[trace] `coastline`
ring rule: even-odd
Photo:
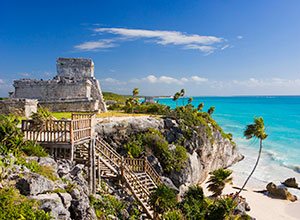
[[[261,193],[253,192],[257,189],[246,187],[247,191],[243,191],[240,195],[245,198],[251,209],[247,214],[248,214],[252,217],[256,218],[258,220],[296,220],[300,219],[300,201],[291,202],[286,200],[277,199],[271,198]],[[227,184],[223,191],[223,194],[228,194],[237,192],[237,189],[232,188],[235,186],[239,186],[242,184],[235,180],[237,173],[233,171],[233,184]],[[207,197],[212,194],[207,190],[207,184],[206,183],[209,177],[201,185],[203,188],[204,193]],[[296,190],[292,190],[289,187],[289,191],[293,193]],[[260,187],[258,190],[263,190]]]

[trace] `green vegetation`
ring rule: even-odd
[[[103,97],[105,101],[109,100],[116,101],[118,103],[123,103],[123,104],[125,103],[128,96],[116,94],[111,92],[102,92]]]
[[[160,185],[150,196],[150,203],[153,208],[155,212],[161,214],[171,210],[175,208],[177,204],[175,191],[165,185]]]
[[[205,211],[208,205],[206,200],[204,198],[203,189],[199,186],[191,186],[185,194],[183,198],[183,200],[179,205],[180,208],[187,219],[203,219],[205,215]]]
[[[220,168],[210,173],[211,175],[207,183],[211,183],[208,186],[209,191],[213,192],[213,197],[217,197],[221,195],[226,183],[230,183],[232,182],[232,178],[230,176],[232,173],[232,171],[230,170]]]
[[[105,219],[110,215],[116,216],[116,217],[120,218],[121,216],[121,211],[125,208],[125,204],[121,201],[119,200],[115,197],[111,195],[101,195],[101,199],[96,199],[95,197],[91,196],[90,197],[90,202],[91,204],[94,208],[98,219]]]
[[[24,154],[30,156],[41,156],[39,157],[47,156],[47,154],[41,146],[31,141],[25,141],[24,138],[23,134],[18,126],[20,123],[20,119],[17,117],[13,115],[0,115],[0,154],[5,155],[7,155],[11,153],[16,156],[20,156]]]
[[[179,145],[175,145],[174,149],[169,149],[169,145],[164,136],[157,130],[153,129],[149,129],[148,132],[143,133],[135,135],[134,134],[126,145],[125,143],[125,149],[130,157],[140,157],[143,151],[151,151],[159,160],[165,172],[169,173],[173,170],[180,171],[184,165],[187,159],[187,153],[185,148]]]
[[[151,194],[150,201],[153,208],[157,213],[162,214],[162,219],[169,220],[192,220],[196,219],[203,220],[225,220],[234,219],[236,220],[249,219],[249,215],[235,215],[234,210],[237,204],[236,203],[231,196],[225,196],[221,198],[210,199],[204,196],[201,186],[190,186],[188,190],[184,195],[181,202],[176,202],[176,197],[173,190],[165,186],[160,186]]]
[[[181,211],[179,210],[171,210],[173,211],[169,211],[165,213],[164,213],[162,218],[165,220],[183,220],[184,218],[184,217]]]
[[[34,160],[26,161],[26,159],[22,157],[18,157],[16,163],[16,164],[25,166],[26,167],[32,172],[39,174],[53,181],[57,180],[58,179],[54,172],[53,168],[49,166],[41,165],[36,161]]]
[[[15,189],[6,187],[1,189],[0,190],[0,219],[5,220],[20,219],[42,220],[46,220],[51,219],[50,215],[44,211],[39,209],[38,206],[38,202],[27,198],[24,196],[20,195],[19,191]]]

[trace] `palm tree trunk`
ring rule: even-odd
[[[251,177],[256,169],[261,156],[262,148],[262,139],[260,139],[260,144],[259,153],[255,164],[250,174],[246,180],[243,185],[240,189],[238,193],[234,196],[233,200],[235,200],[243,190]]]

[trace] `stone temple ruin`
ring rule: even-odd
[[[13,86],[15,87],[15,91],[11,96],[11,98],[16,98],[37,99],[40,106],[48,108],[51,111],[55,111],[59,112],[66,111],[87,112],[85,111],[100,112],[106,112],[106,107],[98,80],[94,76],[94,64],[91,59],[73,58],[58,58],[56,62],[57,70],[57,75],[51,80],[47,80],[25,79],[15,80]]]

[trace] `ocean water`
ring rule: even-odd
[[[289,177],[296,177],[300,183],[300,96],[251,96],[247,97],[193,97],[193,105],[197,107],[199,103],[204,102],[204,112],[211,106],[215,106],[215,111],[212,117],[221,125],[225,132],[234,134],[232,135],[240,151],[245,157],[245,159],[232,167],[235,172],[234,177],[240,184],[250,172],[258,154],[259,144],[259,140],[246,140],[243,136],[243,132],[247,124],[252,123],[254,117],[263,116],[265,123],[266,131],[269,136],[263,143],[263,150],[262,157],[256,172],[254,174],[252,179],[249,183],[252,187],[257,188],[264,187],[268,182],[272,181],[278,183]],[[162,104],[170,106],[173,108],[177,105],[171,98],[160,98],[156,100]],[[182,98],[177,101],[178,105],[187,104],[188,98]]]

